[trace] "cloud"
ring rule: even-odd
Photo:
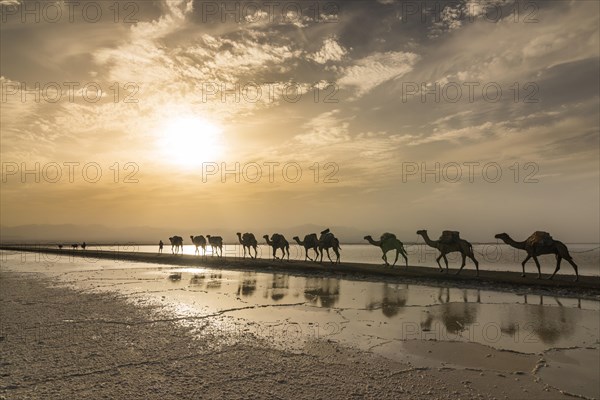
[[[311,59],[320,64],[325,64],[329,61],[341,61],[344,56],[348,53],[346,49],[338,43],[338,41],[334,38],[327,38],[324,42],[322,48],[317,52],[308,56]]]
[[[420,58],[417,54],[409,52],[387,52],[383,53],[375,53],[356,61],[350,66],[343,69],[340,77],[337,81],[340,86],[354,89],[356,97],[360,97],[372,90],[372,89],[389,80],[401,77],[411,71],[416,63]]]

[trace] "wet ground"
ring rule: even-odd
[[[194,329],[200,340],[205,334],[220,335],[224,342],[251,337],[268,342],[271,346],[293,351],[302,348],[307,341],[322,339],[365,350],[418,367],[468,368],[505,374],[533,374],[542,381],[566,392],[590,398],[600,398],[597,378],[600,374],[600,305],[599,301],[526,294],[396,283],[359,281],[341,279],[332,274],[296,275],[247,271],[235,271],[101,260],[93,263],[57,261],[35,262],[3,251],[2,269],[8,271],[41,272],[56,279],[58,284],[93,292],[116,292],[133,303],[160,304],[163,315]]]

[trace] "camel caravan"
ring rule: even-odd
[[[578,268],[564,243],[553,239],[547,232],[537,231],[523,242],[518,242],[512,239],[505,233],[495,235],[496,239],[502,240],[509,246],[526,251],[527,255],[522,262],[522,276],[525,277],[525,265],[532,257],[538,269],[538,279],[541,279],[541,268],[537,257],[541,255],[555,254],[557,262],[556,267],[549,279],[553,278],[559,270],[561,262],[564,259],[571,264],[575,272],[575,281],[578,281]],[[447,256],[449,253],[460,252],[462,259],[461,265],[455,275],[459,275],[465,266],[467,257],[472,260],[476,269],[476,275],[479,276],[479,263],[475,257],[472,244],[466,240],[461,238],[458,231],[444,230],[438,240],[431,240],[426,229],[415,232],[424,239],[425,244],[438,250],[440,254],[436,259],[440,272],[444,271],[439,260],[444,260],[446,274],[449,268]],[[307,234],[302,241],[298,235],[291,238],[305,250],[305,261],[322,262],[324,249],[330,262],[336,264],[340,264],[340,242],[329,229],[325,229],[319,236],[315,233]],[[391,267],[395,266],[400,255],[408,268],[408,256],[403,244],[393,233],[385,232],[380,236],[379,240],[374,240],[369,234],[363,239],[382,250],[382,258],[386,267]],[[270,236],[264,235],[265,242],[272,248],[274,260],[289,260],[289,250],[290,244],[282,234],[275,233]],[[237,232],[238,240],[243,249],[243,259],[247,253],[252,258],[257,258],[257,252],[258,242],[254,234]],[[207,235],[208,242],[212,247],[213,255],[222,256],[223,241],[221,237]],[[207,241],[203,236],[191,236],[192,243],[196,246],[196,254],[200,254],[198,247],[202,247],[205,255]],[[178,254],[180,249],[182,253],[183,239],[177,236],[170,238],[173,254]],[[387,253],[395,250],[395,258],[392,264],[388,263]],[[332,260],[329,249],[334,252],[336,259]],[[281,259],[277,254],[281,249]],[[314,258],[310,257],[313,252]]]
[[[541,279],[541,267],[537,256],[554,254],[556,258],[556,266],[554,271],[548,279],[553,279],[559,270],[563,259],[567,261],[573,268],[575,272],[575,281],[579,281],[578,268],[564,243],[554,239],[548,232],[536,231],[525,240],[520,242],[512,239],[507,233],[496,234],[495,238],[514,248],[526,251],[526,256],[522,263],[522,277],[525,277],[525,265],[532,257],[536,265],[538,273],[537,279]],[[438,250],[440,254],[436,259],[440,272],[448,272],[448,260],[446,256],[450,253],[459,252],[462,258],[461,266],[455,274],[459,275],[465,266],[467,257],[472,260],[476,269],[476,276],[479,276],[479,263],[475,257],[472,244],[461,237],[458,231],[444,230],[438,240],[429,239],[427,230],[419,230],[415,233],[424,239],[425,244]],[[319,236],[315,233],[307,234],[301,241],[299,236],[294,236],[293,240],[305,250],[305,260],[322,263],[324,251],[332,264],[340,264],[340,242],[329,229],[325,229]],[[369,244],[379,247],[383,252],[382,258],[386,267],[394,267],[401,255],[408,268],[408,256],[403,244],[393,233],[384,232],[377,241],[370,235],[363,237]],[[191,234],[190,239],[195,248],[195,255],[200,255],[201,247],[205,256],[207,245],[211,246],[212,256],[223,257],[223,240],[222,236],[201,235],[195,236]],[[264,234],[263,239],[272,249],[273,260],[289,260],[289,241],[281,234],[275,233],[270,236]],[[254,234],[237,232],[238,240],[243,249],[243,258],[248,254],[250,258],[254,259],[258,257],[258,242]],[[183,238],[179,236],[174,236],[169,238],[172,254],[183,254]],[[395,250],[395,258],[392,264],[388,263],[387,253]],[[159,243],[159,254],[162,253],[163,244],[162,239]],[[335,261],[331,259],[330,249],[335,254]],[[73,243],[72,247],[75,251],[80,245]],[[440,259],[444,259],[445,271],[440,263]],[[85,241],[80,248],[86,249]],[[281,250],[281,258],[277,255]],[[313,259],[310,252],[314,253]],[[62,245],[57,246],[62,249]]]

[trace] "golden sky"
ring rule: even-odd
[[[206,2],[181,0],[124,2],[80,1],[76,8],[67,2],[2,0],[1,5],[1,141],[2,175],[0,221],[4,227],[33,224],[98,224],[120,228],[140,226],[189,229],[257,230],[310,224],[351,227],[371,234],[388,229],[411,241],[417,229],[455,229],[471,240],[492,240],[495,233],[506,231],[520,237],[545,229],[564,241],[599,241],[599,2],[589,1],[515,2],[491,0],[486,1],[432,2],[440,13],[417,9],[422,2],[397,2],[392,0],[339,2],[281,2],[277,7],[268,2]]]

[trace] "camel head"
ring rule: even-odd
[[[192,236],[191,234],[190,237],[193,243],[194,238],[193,234]]]
[[[235,234],[239,237],[241,237],[241,233],[239,232],[238,232]]]
[[[364,237],[364,240],[368,240],[366,241],[371,240],[372,240],[372,236],[370,235],[368,235]]]
[[[299,241],[300,240],[298,236],[295,236],[291,239]]]
[[[496,234],[494,237],[497,239],[505,240],[506,239],[509,237],[508,234],[504,233],[498,233],[500,234]]]
[[[263,238],[267,240],[269,240],[269,236],[267,235],[263,235]]]
[[[427,234],[427,230],[419,230],[415,233],[419,235],[423,235]]]

